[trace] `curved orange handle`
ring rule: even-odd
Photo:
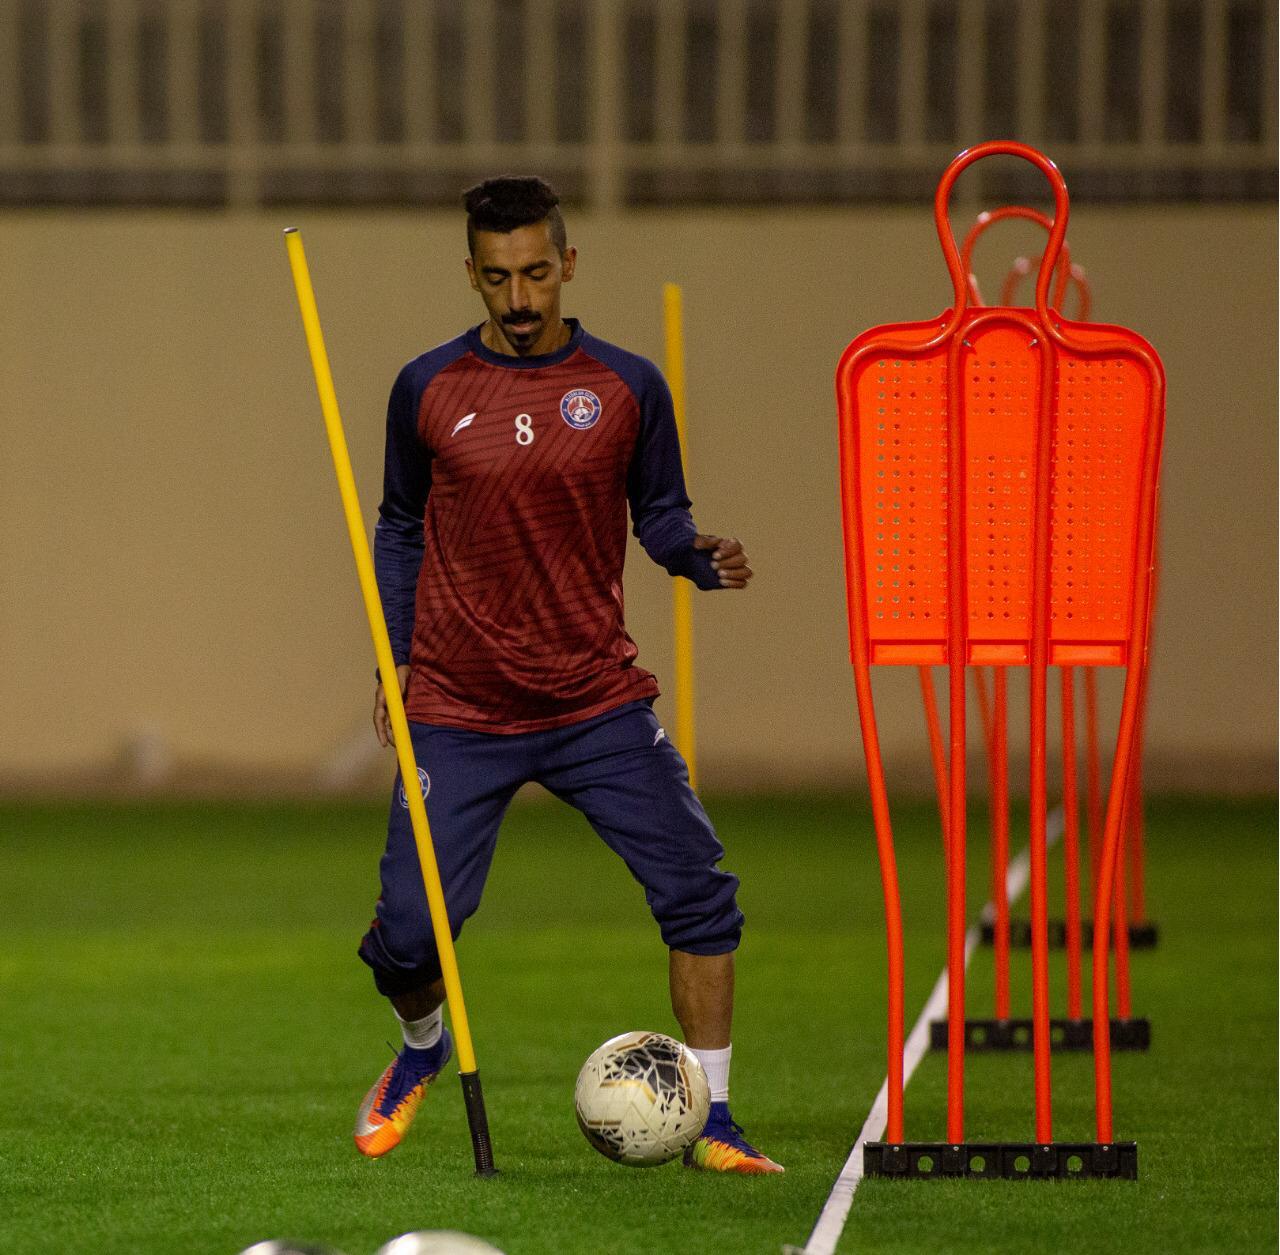
[[[1032,222],[1040,226],[1048,232],[1052,231],[1053,221],[1042,212],[1028,206],[1009,205],[990,211],[982,211],[968,232],[961,247],[961,260],[964,271],[968,277],[973,298],[978,301],[978,292],[972,270],[972,255],[978,239],[994,224],[1011,219],[1019,219]],[[1064,240],[1057,266],[1057,278],[1052,299],[1053,306],[1061,311],[1069,280],[1075,274],[1070,259],[1069,245]]]
[[[1090,321],[1092,306],[1092,290],[1090,282],[1083,267],[1073,262],[1069,266],[1069,275],[1076,288],[1078,296],[1078,306],[1074,321],[1085,322]],[[1014,305],[1017,290],[1022,280],[1033,268],[1032,262],[1025,257],[1017,257],[1014,262],[1003,283],[1001,295],[1001,304],[1007,306]],[[1059,270],[1060,279],[1062,269],[1060,265]]]
[[[949,200],[954,183],[961,173],[976,161],[992,156],[1005,155],[1018,157],[1037,167],[1049,181],[1054,199],[1054,215],[1049,232],[1049,242],[1041,262],[1036,287],[1036,310],[1047,321],[1049,286],[1065,239],[1069,210],[1069,201],[1065,182],[1057,166],[1046,156],[1028,145],[1012,140],[982,142],[963,151],[950,163],[940,182],[935,196],[934,217],[939,239],[953,286],[956,311],[962,311],[967,307],[969,294],[967,277],[949,220]]]

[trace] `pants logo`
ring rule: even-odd
[[[425,769],[419,768],[417,773],[419,778],[422,796],[424,800],[429,796],[431,785],[429,776]],[[400,805],[407,810],[409,806],[408,798],[402,781],[399,791],[399,797]]]

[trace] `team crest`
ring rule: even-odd
[[[560,403],[560,411],[565,423],[578,430],[590,429],[599,419],[602,408],[598,397],[591,391],[584,389],[574,389],[565,394]]]
[[[419,767],[418,776],[420,781],[422,796],[424,800],[429,796],[431,785],[429,776],[425,769]],[[399,791],[399,800],[402,807],[408,810],[409,806],[408,798],[402,782]]]

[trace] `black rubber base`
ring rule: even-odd
[[[498,1171],[495,1166],[480,1078],[478,1072],[460,1073],[465,1107],[473,1148],[476,1175],[482,1177],[496,1176]]]
[[[1031,1051],[1033,1047],[1033,1020],[1024,1018],[1005,1019],[965,1019],[965,1052]],[[1093,1048],[1093,1018],[1074,1019],[1050,1018],[1050,1042],[1052,1052],[1091,1052]],[[1147,1052],[1151,1043],[1151,1023],[1145,1018],[1112,1018],[1110,1022],[1111,1047],[1115,1051]],[[949,1042],[949,1025],[944,1019],[930,1022],[930,1049],[936,1051],[946,1050]]]
[[[895,1144],[876,1142],[864,1146],[864,1172],[866,1176],[901,1179],[964,1178],[993,1179],[1055,1179],[1112,1178],[1136,1180],[1138,1175],[1138,1150],[1136,1142],[1104,1143],[911,1143]]]
[[[1129,923],[1129,949],[1134,950],[1147,950],[1157,948],[1159,939],[1159,926],[1154,920]],[[1025,949],[1031,946],[1031,923],[1026,919],[1010,919],[1009,924],[1009,943],[1011,948]],[[1063,950],[1066,946],[1066,922],[1060,919],[1049,919],[1047,926],[1048,947]],[[994,946],[995,934],[994,920],[984,919],[981,924],[981,941],[983,945]],[[1093,921],[1081,921],[1081,948],[1090,949],[1093,943]]]

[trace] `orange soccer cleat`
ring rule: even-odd
[[[405,1046],[365,1096],[358,1113],[354,1133],[355,1146],[363,1155],[376,1158],[386,1154],[398,1146],[410,1127],[428,1088],[437,1078],[452,1054],[452,1043],[449,1031],[444,1029],[439,1044],[424,1051]]]
[[[751,1175],[782,1174],[784,1167],[765,1156],[746,1141],[742,1128],[733,1121],[727,1103],[717,1102],[711,1104],[711,1111],[702,1133],[684,1154],[685,1166],[705,1171]]]

